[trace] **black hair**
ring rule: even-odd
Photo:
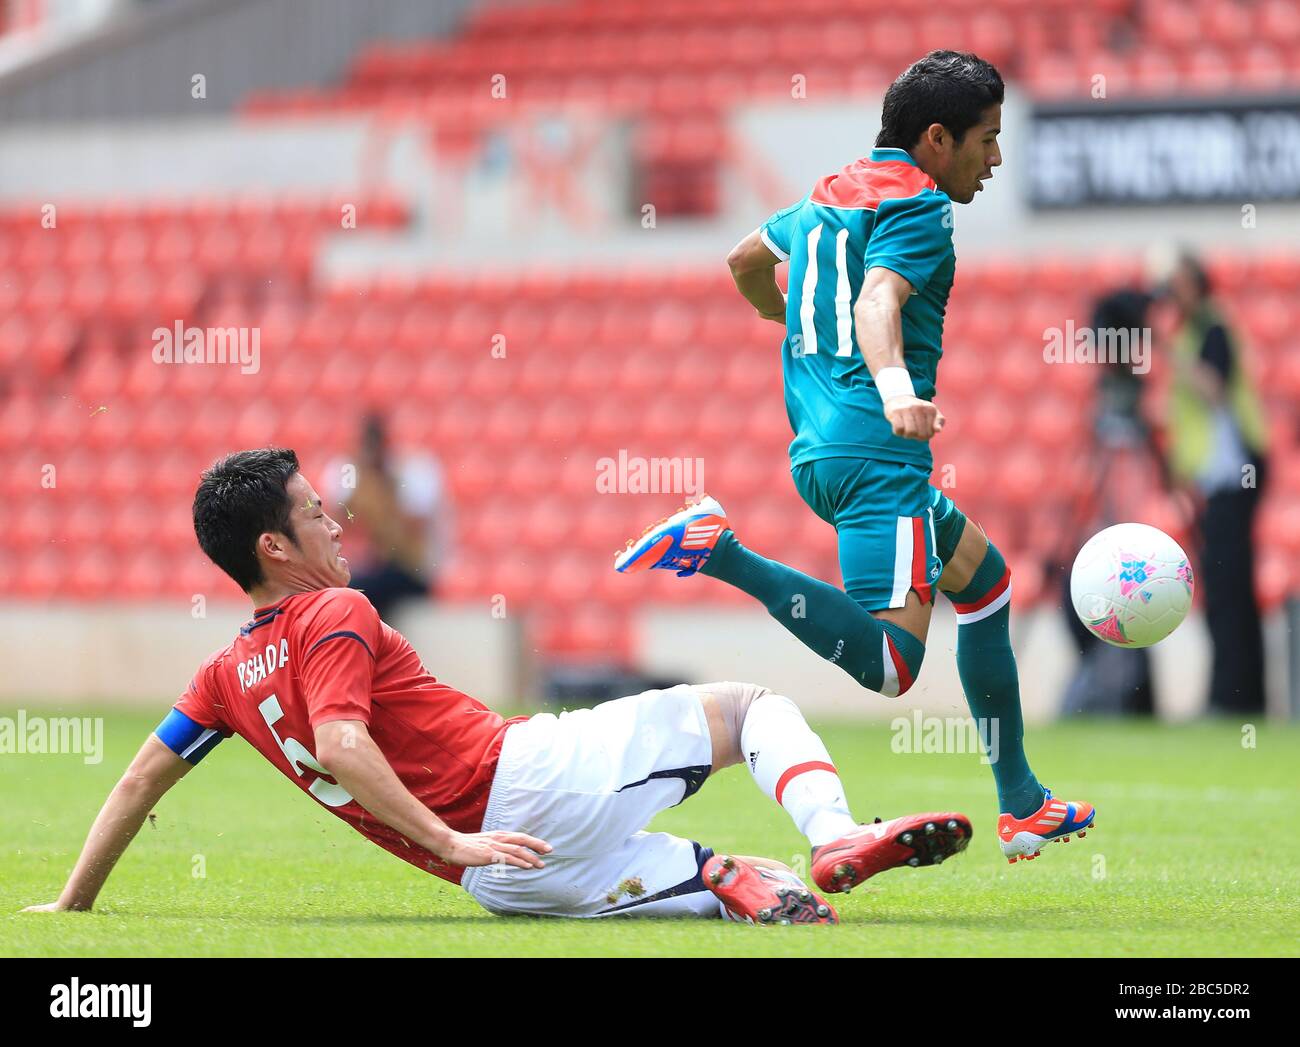
[[[958,144],[987,108],[1004,100],[1004,83],[994,65],[971,53],[935,49],[915,62],[896,79],[886,92],[882,108],[882,124],[875,146],[910,150],[931,124],[938,123],[945,127]]]
[[[1152,294],[1136,289],[1121,288],[1104,295],[1095,303],[1092,318],[1092,328],[1097,329],[1126,329],[1143,328],[1147,326],[1147,315],[1152,302]]]
[[[294,450],[275,448],[239,451],[219,460],[203,473],[193,503],[193,519],[196,537],[205,554],[247,593],[263,581],[264,575],[256,554],[257,541],[262,533],[279,532],[298,545],[291,519],[292,506],[287,490],[287,483],[299,469],[299,461]]]

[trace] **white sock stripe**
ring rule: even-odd
[[[894,698],[899,696],[900,682],[890,651],[888,637],[882,628],[882,642],[883,676],[880,693],[885,697]]]
[[[1007,587],[1003,593],[983,608],[972,612],[955,614],[958,624],[970,624],[984,619],[995,613],[1007,604],[1011,597],[1012,589],[1009,581]]]

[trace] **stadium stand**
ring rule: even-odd
[[[647,507],[676,508],[675,497],[598,497],[597,462],[619,455],[703,459],[705,487],[725,502],[746,542],[827,579],[838,580],[832,531],[801,505],[788,476],[775,328],[753,319],[718,264],[464,276],[451,271],[327,283],[314,265],[327,237],[339,229],[339,201],[259,196],[161,204],[61,206],[58,237],[32,223],[39,204],[0,210],[0,497],[19,506],[0,552],[0,592],[5,596],[152,599],[231,589],[195,548],[187,511],[199,468],[231,448],[274,443],[298,447],[308,472],[347,448],[363,412],[388,411],[396,444],[433,448],[445,463],[459,514],[459,552],[444,581],[447,601],[479,601],[500,593],[532,613],[535,646],[553,657],[628,650],[631,603],[744,602],[738,590],[666,577],[622,578],[609,569],[615,546],[647,522]],[[746,98],[790,90],[788,59],[820,55],[811,76],[834,91],[882,86],[925,40],[961,39],[1042,98],[1074,90],[1099,68],[1130,93],[1218,90],[1229,80],[1261,90],[1300,83],[1300,14],[1287,0],[1107,1],[1084,16],[1064,0],[888,4],[898,17],[882,19],[880,0],[808,0],[793,25],[786,0],[580,0],[477,10],[454,38],[368,46],[339,87],[253,95],[243,108],[249,118],[363,112],[428,119],[445,136],[496,119],[481,84],[503,72],[515,100],[649,114],[633,143],[651,194],[673,213],[710,213],[714,183],[698,174],[718,148],[719,112]],[[950,308],[939,397],[952,425],[935,447],[936,468],[954,467],[960,504],[997,536],[1015,571],[1018,606],[1032,605],[1048,587],[1046,544],[1085,487],[1093,375],[1087,368],[1026,366],[1042,355],[1043,328],[1069,319],[1086,325],[1093,295],[1138,275],[1133,257],[962,263]],[[1247,335],[1279,438],[1288,441],[1300,390],[1300,358],[1284,350],[1300,322],[1300,254],[1219,257],[1213,274]],[[255,403],[237,366],[167,369],[139,350],[180,316],[196,327],[258,327],[262,346]],[[1300,582],[1300,467],[1286,454],[1262,515],[1261,597],[1271,607]],[[401,199],[380,197],[359,203],[372,228],[401,230],[408,219]],[[50,498],[21,498],[49,462],[60,463]],[[1145,517],[1177,530],[1155,493]],[[494,334],[505,334],[509,364],[489,353]]]
[[[789,69],[807,67],[820,90],[853,90],[882,86],[923,47],[921,41],[954,40],[986,57],[1038,96],[1085,93],[1098,72],[1107,76],[1109,90],[1139,94],[1221,92],[1228,84],[1264,91],[1300,84],[1300,10],[1289,0],[1104,0],[1083,6],[1064,0],[928,1],[918,0],[804,0],[795,19],[784,0],[672,0],[647,6],[634,0],[572,0],[560,3],[482,8],[469,17],[461,33],[447,40],[374,44],[359,55],[345,83],[337,88],[258,94],[247,102],[249,111],[305,113],[379,108],[395,114],[491,119],[493,102],[480,88],[495,75],[506,76],[513,99],[524,104],[582,103],[605,109],[679,113],[723,107],[766,94],[789,94]]]
[[[775,355],[777,330],[750,317],[720,267],[458,277],[450,273],[321,286],[311,275],[312,253],[339,221],[335,203],[256,199],[61,212],[58,238],[32,228],[29,208],[0,214],[0,262],[8,274],[0,339],[0,494],[21,509],[10,522],[1,567],[5,596],[154,599],[230,588],[194,547],[187,510],[198,468],[233,447],[277,443],[301,448],[308,470],[343,452],[362,412],[389,409],[395,443],[434,448],[446,463],[460,517],[460,554],[445,579],[447,600],[484,600],[497,593],[534,613],[534,643],[554,656],[627,649],[631,602],[744,601],[738,591],[656,575],[629,580],[608,569],[614,546],[646,522],[647,506],[675,508],[675,496],[602,498],[596,491],[597,462],[619,455],[703,459],[705,486],[728,504],[745,539],[823,577],[837,579],[832,530],[802,508],[786,473],[787,433]],[[1132,261],[1099,258],[1080,266],[1064,260],[1042,265],[991,261],[962,269],[951,306],[940,390],[956,439],[936,443],[936,480],[950,464],[961,504],[996,534],[1014,566],[1019,604],[1031,604],[1044,586],[1042,534],[1052,533],[1086,480],[1085,440],[1093,374],[1085,367],[1037,367],[1044,327],[1068,316],[1085,323],[1092,291],[1134,274]],[[1300,304],[1288,292],[1300,274],[1300,258],[1283,255],[1226,260],[1215,272],[1246,329],[1279,427],[1300,395],[1300,367],[1283,346],[1300,320]],[[138,350],[182,315],[194,326],[255,326],[261,331],[260,402],[250,403],[238,364],[167,368]],[[1271,606],[1292,586],[1300,551],[1300,469],[1280,474],[1263,515],[1262,595]],[[405,221],[400,202],[383,198],[359,206],[394,229]],[[21,498],[48,461],[60,463],[52,497]],[[1026,377],[1046,373],[1054,384],[1025,407]],[[489,352],[497,333],[506,337],[506,361]]]

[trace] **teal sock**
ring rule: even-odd
[[[1001,811],[1022,819],[1037,810],[1044,800],[1044,791],[1028,765],[1023,742],[1023,726],[1017,668],[1009,637],[1010,577],[1004,559],[990,542],[985,557],[966,589],[949,595],[958,614],[957,667],[968,704],[991,759]]]
[[[730,530],[724,532],[700,571],[732,585],[756,598],[778,622],[820,657],[840,667],[865,688],[886,693],[896,685],[900,695],[916,678],[924,653],[924,644],[894,624],[881,622],[840,589],[746,549]],[[890,666],[885,666],[886,635],[892,649]]]

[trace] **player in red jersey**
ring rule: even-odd
[[[824,747],[791,701],[755,685],[723,683],[651,691],[574,712],[508,720],[430,675],[406,639],[381,620],[363,593],[346,588],[350,568],[340,552],[341,527],[327,515],[292,451],[269,449],[231,454],[205,473],[194,502],[195,532],[205,553],[246,591],[256,610],[233,643],[209,658],[106,800],[59,901],[33,910],[87,909],[155,803],[222,739],[238,733],[296,785],[372,841],[420,868],[461,885],[490,912],[589,917],[618,914],[729,916],[754,921],[834,922],[835,913],[780,861],[737,858],[714,878],[700,875],[713,852],[695,842],[643,829],[655,814],[688,798],[718,768],[744,762],[761,788],[786,809],[814,848],[813,876],[823,891],[840,891],[886,867],[935,864],[966,846],[970,822],[958,814],[920,816],[914,846],[900,845],[890,823],[861,831],[850,816],[839,779]],[[764,871],[761,876],[733,872],[748,865]]]

